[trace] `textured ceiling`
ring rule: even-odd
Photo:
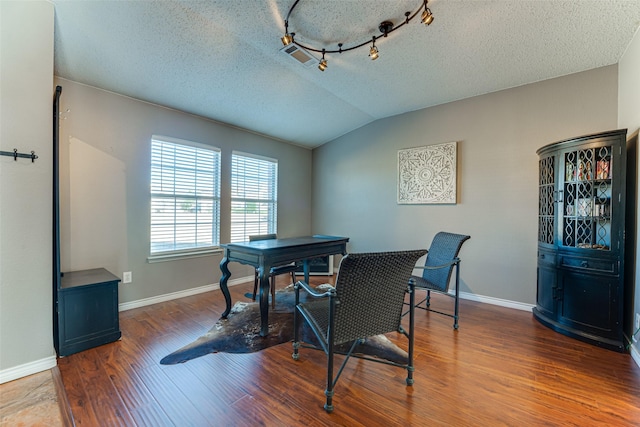
[[[433,0],[428,4],[436,19],[429,28],[419,22],[419,14],[412,22],[376,42],[381,57],[372,62],[365,47],[341,54],[327,54],[328,68],[322,73],[315,67],[305,67],[280,52],[285,18],[294,0],[129,1],[55,0],[55,74],[64,78],[219,121],[302,146],[315,147],[380,118],[589,69],[617,63],[640,25],[640,1]],[[400,24],[406,11],[417,11],[421,0],[300,0],[289,19],[289,32],[296,32],[296,40],[319,48],[336,49],[340,41],[347,47],[379,35],[378,24],[385,19]]]

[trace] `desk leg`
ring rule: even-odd
[[[270,290],[269,275],[266,273],[271,269],[264,267],[259,267],[258,270],[260,286],[259,295],[259,299],[261,319],[261,327],[260,336],[265,337],[268,335],[269,329],[268,313],[269,309],[269,300]]]
[[[226,304],[226,309],[223,313],[221,317],[226,319],[228,315],[231,310],[231,297],[228,289],[227,282],[231,274],[227,266],[228,266],[229,260],[225,252],[225,257],[221,260],[220,265],[220,269],[223,273],[220,281],[220,288],[222,291]]]

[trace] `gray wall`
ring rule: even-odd
[[[636,144],[638,139],[638,131],[640,127],[640,83],[639,79],[640,73],[640,31],[639,31],[625,53],[619,64],[619,77],[618,100],[619,116],[618,120],[619,128],[628,128],[628,136],[635,137]],[[640,313],[640,286],[638,286],[638,280],[640,280],[640,268],[636,270],[635,290],[635,298],[631,321],[633,326],[636,313]],[[640,365],[640,344],[635,343],[634,347],[636,360]],[[636,250],[637,259],[636,266],[640,266],[640,251]],[[640,214],[640,202],[636,199],[637,210]],[[640,244],[640,236],[636,236],[636,243]],[[636,217],[636,223],[637,231],[640,232]]]
[[[0,157],[0,383],[25,375],[18,366],[30,363],[31,372],[51,368],[56,364],[52,334],[52,128],[53,37],[54,7],[48,2],[0,1],[0,150],[12,152],[14,148],[25,154],[33,150],[40,157],[33,163],[25,158],[15,161],[9,157]]]
[[[222,155],[221,198],[221,243],[229,242],[230,233],[230,166],[232,149],[276,158],[279,163],[278,200],[278,235],[284,237],[309,234],[311,230],[311,150],[278,141],[205,119],[66,80],[57,78],[55,83],[62,86],[61,109],[64,113],[60,128],[61,210],[61,262],[63,271],[104,267],[120,277],[124,271],[132,271],[133,283],[120,285],[120,302],[129,302],[220,282],[220,255],[148,264],[150,216],[150,141],[153,134],[194,141],[219,147]],[[254,274],[252,269],[232,263],[232,279]]]
[[[313,231],[350,236],[352,252],[376,250],[428,247],[435,233],[442,230],[472,235],[462,250],[462,291],[482,296],[535,305],[538,190],[538,157],[535,151],[543,145],[567,138],[617,128],[617,65],[602,68],[446,104],[376,121],[314,150],[313,161]],[[454,205],[397,205],[396,200],[397,149],[443,143],[458,140],[458,203]]]

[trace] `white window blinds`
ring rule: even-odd
[[[219,245],[220,156],[219,149],[189,142],[154,136],[151,145],[151,218],[150,253],[186,251]]]
[[[231,242],[240,242],[249,240],[250,235],[277,233],[277,185],[278,165],[277,160],[233,151],[232,156],[231,199]]]

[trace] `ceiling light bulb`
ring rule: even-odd
[[[322,59],[319,64],[318,67],[320,71],[324,71],[327,67],[327,61],[324,59]]]
[[[423,23],[428,26],[429,25],[433,22],[434,18],[429,8],[426,8],[424,12],[422,13],[421,18],[422,23]]]
[[[285,46],[289,45],[292,41],[292,36],[288,33],[286,33],[281,39],[282,42],[284,46]]]
[[[370,50],[370,54],[369,55],[372,60],[376,60],[379,56],[379,52],[377,48],[378,47],[372,46]]]

